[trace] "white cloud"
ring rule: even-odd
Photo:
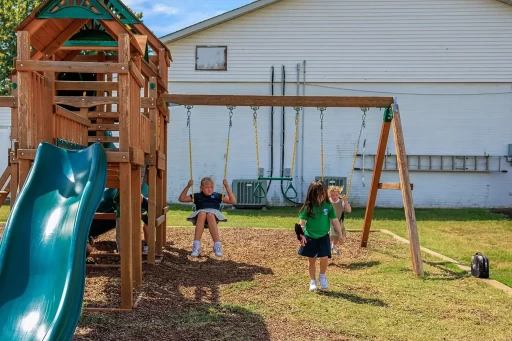
[[[144,10],[143,14],[148,16],[153,15],[175,15],[181,12],[179,8],[163,4],[157,4],[152,6],[153,7],[148,10]]]

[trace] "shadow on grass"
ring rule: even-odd
[[[339,299],[343,299],[357,304],[366,304],[374,306],[385,307],[388,305],[385,302],[379,299],[369,298],[365,298],[357,295],[335,291],[319,291],[318,294],[325,296]]]
[[[454,263],[446,262],[438,262],[424,261],[424,263],[433,267],[441,271],[441,274],[433,274],[428,271],[424,271],[425,276],[425,280],[438,281],[448,281],[457,280],[470,276],[465,270],[459,269],[450,269],[449,266],[455,267]]]
[[[357,262],[349,264],[332,264],[334,265],[341,268],[349,270],[359,270],[369,268],[380,265],[382,263],[379,261],[369,261],[365,262]]]

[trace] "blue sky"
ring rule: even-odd
[[[136,12],[143,12],[143,22],[154,32],[157,37],[160,37],[215,16],[255,1],[253,0],[222,0],[218,1],[204,0],[123,0],[123,3]]]

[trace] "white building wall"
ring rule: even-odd
[[[10,135],[11,113],[11,108],[0,108],[0,173],[7,167],[8,162],[7,158],[8,154],[8,148],[10,148]]]
[[[407,154],[429,155],[506,155],[508,143],[512,143],[511,122],[512,95],[509,84],[367,84],[342,83],[329,85],[329,89],[320,84],[307,84],[306,95],[350,96],[364,96],[369,94],[341,89],[358,89],[395,94],[399,100]],[[414,184],[413,197],[416,207],[489,207],[510,206],[512,197],[512,170],[509,163],[502,159],[502,169],[509,173],[410,172],[411,180]],[[197,107],[192,109],[193,172],[196,183],[204,176],[214,176],[219,191],[223,173],[229,111],[223,107]],[[361,122],[360,108],[327,108],[324,120],[325,176],[349,176]],[[252,111],[246,107],[238,107],[234,113],[228,175],[228,179],[253,179],[257,176]],[[172,107],[169,134],[168,200],[174,203],[189,179],[186,110],[182,107]],[[320,175],[320,123],[317,108],[307,108],[304,117],[304,151],[299,135],[295,184],[305,192],[312,178]],[[174,83],[173,87],[185,93],[234,94],[248,94],[261,95],[270,93],[268,84],[249,83],[227,84]],[[268,172],[270,161],[270,107],[259,109],[258,122],[260,153],[260,165]],[[375,155],[384,113],[378,109],[372,109],[367,114],[366,127],[363,131],[361,141],[366,140],[366,153]],[[355,205],[365,206],[372,172],[365,171],[367,188],[362,186],[360,171],[355,171],[350,198]],[[285,167],[290,168],[293,142],[295,110],[286,107]],[[274,127],[274,163],[277,173],[280,165],[281,127],[281,108],[275,108]],[[380,190],[377,200],[377,206],[393,207],[402,205],[401,192]],[[276,186],[269,191],[269,200],[276,205],[285,203]],[[398,182],[398,171],[384,171],[380,182]],[[388,153],[395,154],[394,141],[391,135],[388,144]],[[287,84],[287,94],[294,94],[297,85]],[[304,154],[304,169],[300,168]],[[446,95],[455,93],[472,95]],[[359,159],[356,167],[362,166]]]
[[[296,95],[297,64],[307,61],[305,95],[364,96],[397,96],[400,103],[407,153],[427,155],[506,155],[508,143],[512,143],[511,125],[512,91],[510,84],[512,70],[511,49],[512,37],[507,33],[512,22],[512,6],[489,0],[399,0],[366,2],[353,0],[284,0],[278,3],[170,43],[173,60],[169,73],[169,93],[269,95],[270,67],[275,66],[275,93],[280,95],[281,67],[286,66],[286,95]],[[511,206],[512,180],[510,173],[411,172],[411,180],[414,184],[413,198],[417,207]],[[228,116],[225,108],[195,107],[193,113],[194,180],[210,174],[217,179],[220,191]],[[360,109],[329,109],[325,117],[325,176],[349,176],[361,118]],[[183,108],[172,108],[172,119],[169,132],[169,177],[168,200],[174,202],[189,178],[186,115]],[[252,118],[250,108],[236,108],[228,179],[255,178],[256,172]],[[312,108],[306,110],[304,148],[300,139],[295,175],[302,192],[314,177],[320,175],[320,145],[318,112]],[[197,45],[227,45],[227,72],[195,71],[195,49]],[[383,112],[372,108],[361,141],[367,138],[366,153],[376,154]],[[259,116],[260,164],[269,171],[269,108],[261,108]],[[294,110],[286,108],[285,167],[290,167],[293,132]],[[361,171],[355,171],[350,200],[357,205],[365,205],[368,191],[361,183]],[[275,108],[274,167],[279,172],[280,155],[281,108]],[[377,206],[402,206],[401,191],[379,191]],[[284,201],[277,187],[272,187],[268,197],[276,205]],[[398,182],[397,171],[383,172],[381,182]],[[393,138],[389,138],[388,153],[395,154]],[[510,163],[502,162],[502,169],[510,171]],[[370,182],[371,174],[365,172],[366,184]]]
[[[169,44],[173,58],[169,79],[178,82],[267,82],[269,78],[269,66],[284,64],[291,69],[297,61],[308,60],[308,81],[316,82],[509,82],[512,75],[512,61],[509,57],[512,50],[512,35],[508,34],[512,23],[512,6],[493,0],[385,0],[371,1],[349,0],[285,0]],[[195,45],[228,45],[228,72],[195,72]]]

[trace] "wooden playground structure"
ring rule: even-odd
[[[121,310],[131,310],[134,304],[133,289],[142,283],[141,215],[141,167],[147,165],[149,235],[147,263],[154,264],[161,255],[166,238],[166,169],[168,108],[161,96],[167,92],[168,67],[171,61],[170,52],[143,23],[118,0],[61,1],[46,0],[17,27],[17,56],[12,77],[12,96],[0,97],[0,107],[11,107],[11,143],[8,166],[0,179],[1,192],[0,199],[2,204],[9,194],[12,206],[27,177],[39,143],[46,142],[73,149],[86,147],[91,143],[97,142],[110,145],[107,149],[108,174],[107,187],[120,189],[121,253],[120,257],[121,283]],[[79,75],[94,75],[95,79],[87,81],[64,81],[58,77],[65,73]],[[115,213],[97,213],[94,220],[112,220],[115,227]],[[78,92],[82,96],[61,96],[66,92]],[[113,136],[104,132],[118,132],[119,136]]]
[[[167,103],[186,105],[233,106],[342,107],[386,108],[367,203],[361,242],[362,248],[367,245],[378,189],[402,190],[414,274],[423,276],[420,248],[398,103],[391,97],[253,96],[193,95],[167,94],[168,72],[171,61],[170,51],[119,0],[98,0],[74,1],[46,0],[17,27],[18,50],[12,81],[12,95],[0,97],[0,107],[11,107],[11,144],[8,167],[0,178],[0,200],[2,204],[9,194],[13,205],[30,169],[39,143],[46,142],[70,148],[84,148],[90,143],[118,143],[118,147],[107,148],[109,170],[107,188],[120,188],[121,216],[121,307],[107,310],[130,311],[134,306],[133,289],[142,283],[141,223],[140,218],[141,166],[148,165],[149,233],[147,262],[154,265],[161,256],[166,238],[167,130],[170,114]],[[386,147],[391,126],[393,130],[399,168],[400,183],[379,183]],[[77,75],[94,74],[96,79],[87,81],[59,80],[59,74],[72,73]],[[95,220],[115,220],[114,213],[96,213]],[[78,91],[83,95],[59,95],[63,91]],[[118,132],[120,136],[106,136],[105,132]]]

